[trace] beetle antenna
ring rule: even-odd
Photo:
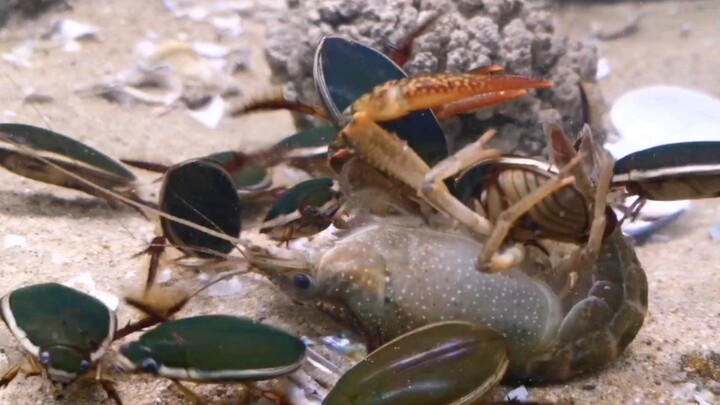
[[[49,122],[45,116],[45,115],[41,113],[34,103],[28,103],[31,107],[43,121],[45,125],[48,129],[52,129]],[[22,89],[16,81],[9,75],[3,70],[0,71],[17,90],[21,94],[26,95]]]

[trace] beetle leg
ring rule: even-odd
[[[289,400],[282,395],[272,391],[265,390],[250,382],[247,382],[242,384],[251,394],[257,397],[267,399],[279,405],[293,405]]]
[[[99,379],[98,382],[106,393],[110,399],[111,399],[118,405],[124,405],[115,387],[115,383],[113,381],[106,379]]]
[[[462,103],[455,106],[456,111],[465,112],[475,108],[475,103],[482,106],[492,105],[522,96],[527,89],[552,87],[552,81],[534,79],[522,76],[506,75],[484,75],[472,73],[455,74],[444,73],[389,81],[376,87],[355,101],[343,114],[350,115],[363,112],[371,119],[378,122],[396,119],[407,115],[411,112],[431,108],[437,108],[449,104]]]
[[[193,403],[197,405],[202,405],[206,402],[201,398],[194,392],[190,389],[186,387],[176,379],[171,379],[173,384],[181,393],[184,396]]]
[[[0,388],[4,388],[6,386],[15,379],[22,369],[22,365],[16,365],[12,367],[7,371],[5,373],[0,380]]]
[[[102,388],[106,393],[110,399],[111,399],[118,405],[124,405],[115,387],[115,382],[111,380],[104,377],[102,368],[100,365],[97,367],[95,379]]]
[[[6,371],[0,379],[0,389],[2,389],[15,379],[19,374],[23,374],[25,378],[37,376],[41,376],[43,372],[42,366],[32,357],[28,357],[26,360],[22,360],[18,363]]]
[[[275,88],[266,93],[247,100],[243,103],[234,107],[230,112],[228,116],[235,117],[240,116],[247,113],[259,111],[285,110],[297,112],[322,118],[326,120],[331,120],[325,108],[304,104],[287,98],[282,88]]]
[[[243,269],[241,270],[232,270],[220,273],[208,282],[190,294],[184,293],[172,295],[167,294],[154,296],[152,292],[158,290],[151,290],[149,294],[144,294],[141,298],[127,297],[124,298],[125,302],[148,315],[137,321],[128,324],[114,333],[113,340],[117,340],[133,333],[166,321],[171,318],[177,313],[194,297],[211,286],[219,282],[238,275],[245,274],[251,270]]]
[[[354,116],[352,121],[340,132],[339,136],[357,153],[361,155],[363,159],[380,171],[402,182],[418,192],[419,196],[438,211],[443,212],[450,216],[480,235],[488,235],[492,228],[490,222],[473,211],[455,198],[441,181],[429,190],[423,190],[426,176],[430,173],[430,168],[407,144],[396,136],[384,130],[365,114],[359,113]]]
[[[635,220],[646,203],[647,199],[640,197],[638,197],[625,212],[623,216],[619,222],[618,221],[618,226],[621,226],[625,221],[625,220],[629,218],[631,222],[635,221]]]
[[[166,237],[158,236],[153,238],[149,246],[144,250],[132,256],[134,258],[145,254],[149,255],[148,273],[144,290],[144,294],[147,295],[151,289],[155,282],[156,277],[161,257],[165,250],[166,246]]]

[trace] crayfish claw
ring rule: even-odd
[[[458,114],[508,101],[525,95],[528,89],[552,87],[551,81],[513,75],[486,75],[474,73],[452,74],[450,72],[389,81],[376,87],[370,92],[362,96],[346,110],[344,114],[364,113],[372,120],[378,122],[387,121],[399,118],[412,112],[427,109],[436,109],[444,116]]]

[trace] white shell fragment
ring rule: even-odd
[[[192,110],[188,110],[189,115],[196,120],[208,128],[214,129],[217,128],[220,122],[225,115],[226,107],[226,103],[222,97],[218,96],[213,96],[208,103],[198,109]]]
[[[238,277],[232,277],[231,279],[218,282],[208,288],[208,295],[215,297],[225,297],[240,296],[244,290],[244,286]]]
[[[596,76],[596,80],[600,81],[610,76],[611,72],[611,68],[609,62],[607,58],[599,58],[597,64]]]
[[[224,46],[218,44],[207,42],[195,42],[191,44],[192,50],[199,55],[208,58],[224,58],[231,54],[231,50]]]
[[[76,40],[95,40],[99,39],[99,32],[96,27],[75,21],[71,20],[59,20],[43,36],[45,38],[58,39],[67,41]]]
[[[55,252],[54,251],[51,255],[51,262],[57,266],[62,266],[65,264],[65,260],[64,256],[59,253]]]
[[[367,354],[364,345],[349,338],[341,335],[342,336],[325,336],[320,339],[323,345],[336,352],[347,356],[353,358],[361,359]]]
[[[116,311],[119,306],[120,298],[110,293],[98,290],[90,272],[85,272],[77,276],[72,278],[64,283],[65,286],[79,290],[88,294],[100,300],[113,311]]]
[[[221,1],[201,2],[189,0],[163,0],[163,5],[174,17],[183,19],[184,18],[194,21],[210,23],[223,34],[232,37],[236,37],[241,36],[244,32],[241,19],[241,15],[247,14],[251,12],[255,6],[252,1]]]
[[[99,32],[96,27],[75,21],[71,20],[60,20],[55,23],[46,33],[42,35],[42,39],[59,42],[62,43],[62,49],[66,52],[78,52],[81,48],[79,41],[95,40],[99,40]]]
[[[667,86],[653,86],[630,91],[619,98],[613,105],[610,113],[612,122],[620,137],[617,142],[604,145],[617,159],[636,151],[659,145],[681,142],[694,141],[720,140],[720,100],[707,94],[679,87]]]
[[[244,29],[242,25],[242,21],[240,16],[233,14],[234,15],[223,16],[219,16],[211,17],[210,22],[214,27],[224,34],[230,37],[239,37],[244,34]]]
[[[240,94],[239,86],[226,67],[228,63],[226,59],[242,53],[242,50],[231,49],[219,44],[207,42],[192,42],[168,41],[156,44],[148,40],[142,40],[136,46],[136,52],[143,58],[135,66],[119,73],[105,82],[80,92],[86,95],[99,96],[123,104],[141,104],[166,107],[163,113],[185,105],[187,100],[197,101],[207,99],[201,106],[187,110],[190,116],[207,128],[216,129],[226,114],[227,104],[224,97]]]
[[[23,41],[20,45],[13,47],[9,53],[2,53],[2,59],[15,67],[30,68],[32,65],[30,61],[36,44],[34,40]]]
[[[6,249],[18,247],[17,248],[27,248],[27,240],[24,236],[11,234],[4,235],[4,246]]]

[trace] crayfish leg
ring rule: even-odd
[[[415,190],[422,199],[438,211],[445,213],[480,235],[487,235],[492,227],[489,222],[456,199],[442,182],[427,190],[422,189],[426,178],[431,169],[407,144],[396,136],[384,130],[365,114],[360,113],[354,115],[353,119],[343,130],[340,135],[363,159],[380,171],[400,181]]]
[[[494,93],[478,95],[467,99],[437,107],[433,109],[437,119],[442,120],[446,118],[458,115],[480,109],[511,101],[524,96],[527,94],[527,90],[512,90],[508,91],[502,91]]]
[[[502,152],[497,149],[485,149],[486,145],[497,132],[493,129],[487,131],[476,141],[466,146],[452,155],[437,163],[427,174],[423,186],[423,191],[429,190],[436,187],[445,180],[484,160],[495,158],[500,156]]]
[[[585,278],[589,276],[589,271],[584,269],[592,269],[594,264],[598,259],[604,238],[619,225],[612,210],[608,210],[606,202],[607,197],[613,172],[614,160],[607,154],[600,167],[600,173],[593,203],[593,218],[590,229],[587,243],[579,249],[574,251],[567,257],[562,260],[555,266],[558,274],[568,277],[574,272],[578,272],[578,269],[583,269],[578,273],[578,277]]]

